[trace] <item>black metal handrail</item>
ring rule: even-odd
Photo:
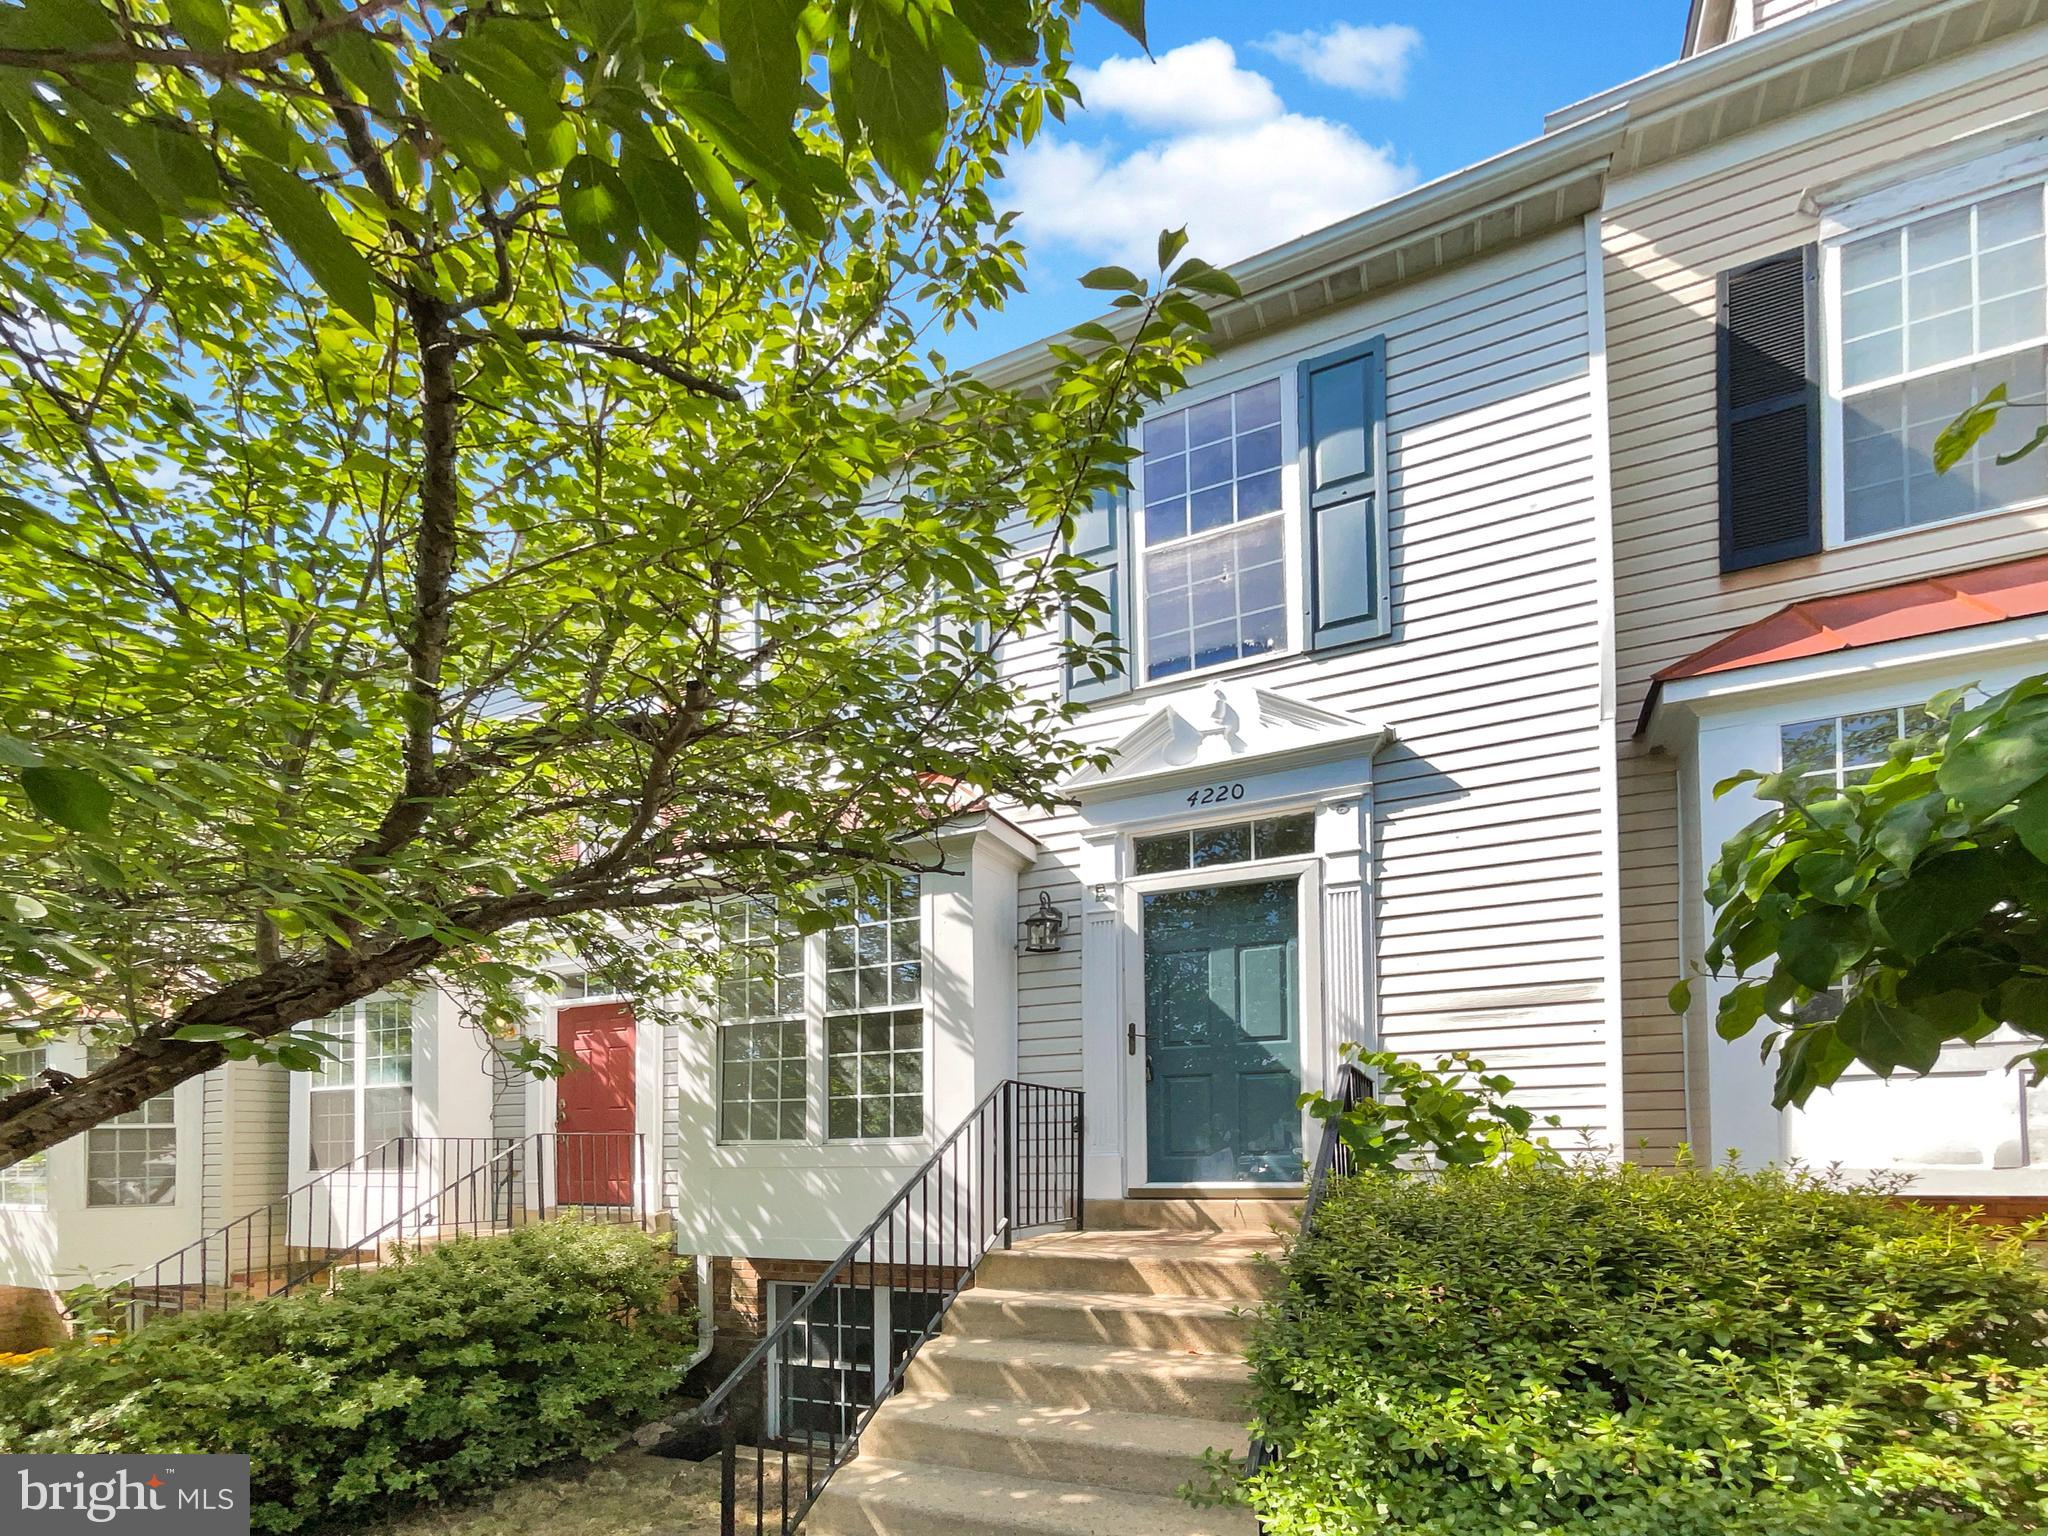
[[[875,1411],[896,1392],[918,1350],[937,1333],[947,1309],[970,1282],[982,1258],[997,1244],[1007,1248],[1020,1230],[1083,1225],[1083,1095],[1077,1090],[1006,1080],[992,1089],[699,1406],[697,1419],[720,1428],[722,1536],[737,1536],[740,1528],[740,1436],[744,1419],[752,1417],[754,1533],[794,1533],[835,1470],[850,1458]],[[777,1488],[771,1493],[771,1449],[779,1458]],[[862,1328],[867,1335],[865,1363],[860,1358]]]
[[[1301,1238],[1307,1237],[1333,1177],[1346,1177],[1353,1171],[1351,1152],[1333,1119],[1325,1121],[1299,1218],[1298,1233]],[[1355,1064],[1347,1061],[1339,1065],[1336,1100],[1348,1112],[1373,1094],[1372,1080]],[[1253,1438],[1248,1449],[1244,1474],[1248,1477],[1276,1459],[1274,1449],[1263,1438]],[[1261,1534],[1266,1529],[1260,1521]]]
[[[649,1208],[643,1138],[636,1132],[544,1132],[518,1137],[397,1137],[318,1175],[98,1293],[100,1304],[120,1309],[127,1326],[191,1310],[219,1309],[290,1293],[311,1282],[325,1283],[340,1269],[374,1266],[394,1241],[424,1242],[454,1235],[489,1235],[526,1221],[569,1212],[581,1220],[648,1222]]]

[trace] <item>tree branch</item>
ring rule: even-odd
[[[744,396],[738,387],[685,368],[664,357],[634,345],[609,341],[562,327],[522,327],[514,332],[520,340],[529,344],[556,343],[608,356],[631,363],[681,386],[693,393],[737,404],[744,404]],[[477,345],[498,339],[494,334],[466,333],[455,338],[458,345]]]

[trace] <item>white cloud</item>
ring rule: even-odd
[[[1114,113],[1144,127],[1209,129],[1268,121],[1283,114],[1282,102],[1268,78],[1238,66],[1232,46],[1213,36],[1169,51],[1155,58],[1112,57],[1097,67],[1078,67],[1072,72],[1088,110]]]
[[[1011,162],[1009,203],[1022,210],[1026,239],[1057,242],[1095,259],[1110,259],[1147,273],[1154,267],[1158,231],[1187,224],[1191,253],[1217,263],[1234,261],[1359,212],[1415,185],[1419,176],[1390,146],[1369,144],[1344,125],[1284,112],[1277,117],[1234,128],[1189,133],[1140,147],[1127,154],[1069,141],[1041,141]]]
[[[1399,98],[1405,91],[1409,66],[1422,47],[1422,35],[1414,28],[1399,24],[1362,25],[1340,22],[1322,32],[1277,33],[1255,45],[1324,84],[1372,97]]]

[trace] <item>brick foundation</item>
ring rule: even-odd
[[[69,1329],[63,1317],[60,1304],[54,1293],[37,1288],[0,1285],[0,1353],[23,1353],[51,1345],[68,1336]]]
[[[1987,1225],[2016,1226],[2048,1215],[2048,1196],[1989,1196],[1981,1197],[1918,1195],[1896,1196],[1900,1203],[1945,1208]]]

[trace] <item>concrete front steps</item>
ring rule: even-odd
[[[858,1457],[834,1475],[803,1524],[813,1536],[1252,1536],[1257,1526],[1246,1510],[1196,1509],[1175,1495],[1182,1483],[1201,1481],[1199,1458],[1210,1447],[1243,1455],[1249,1374],[1241,1356],[1254,1311],[1273,1278],[1256,1254],[1278,1252],[1275,1220],[1284,1226],[1294,1213],[1287,1201],[1091,1201],[1091,1230],[1030,1239],[991,1254],[907,1372],[903,1391],[880,1409],[861,1438]]]

